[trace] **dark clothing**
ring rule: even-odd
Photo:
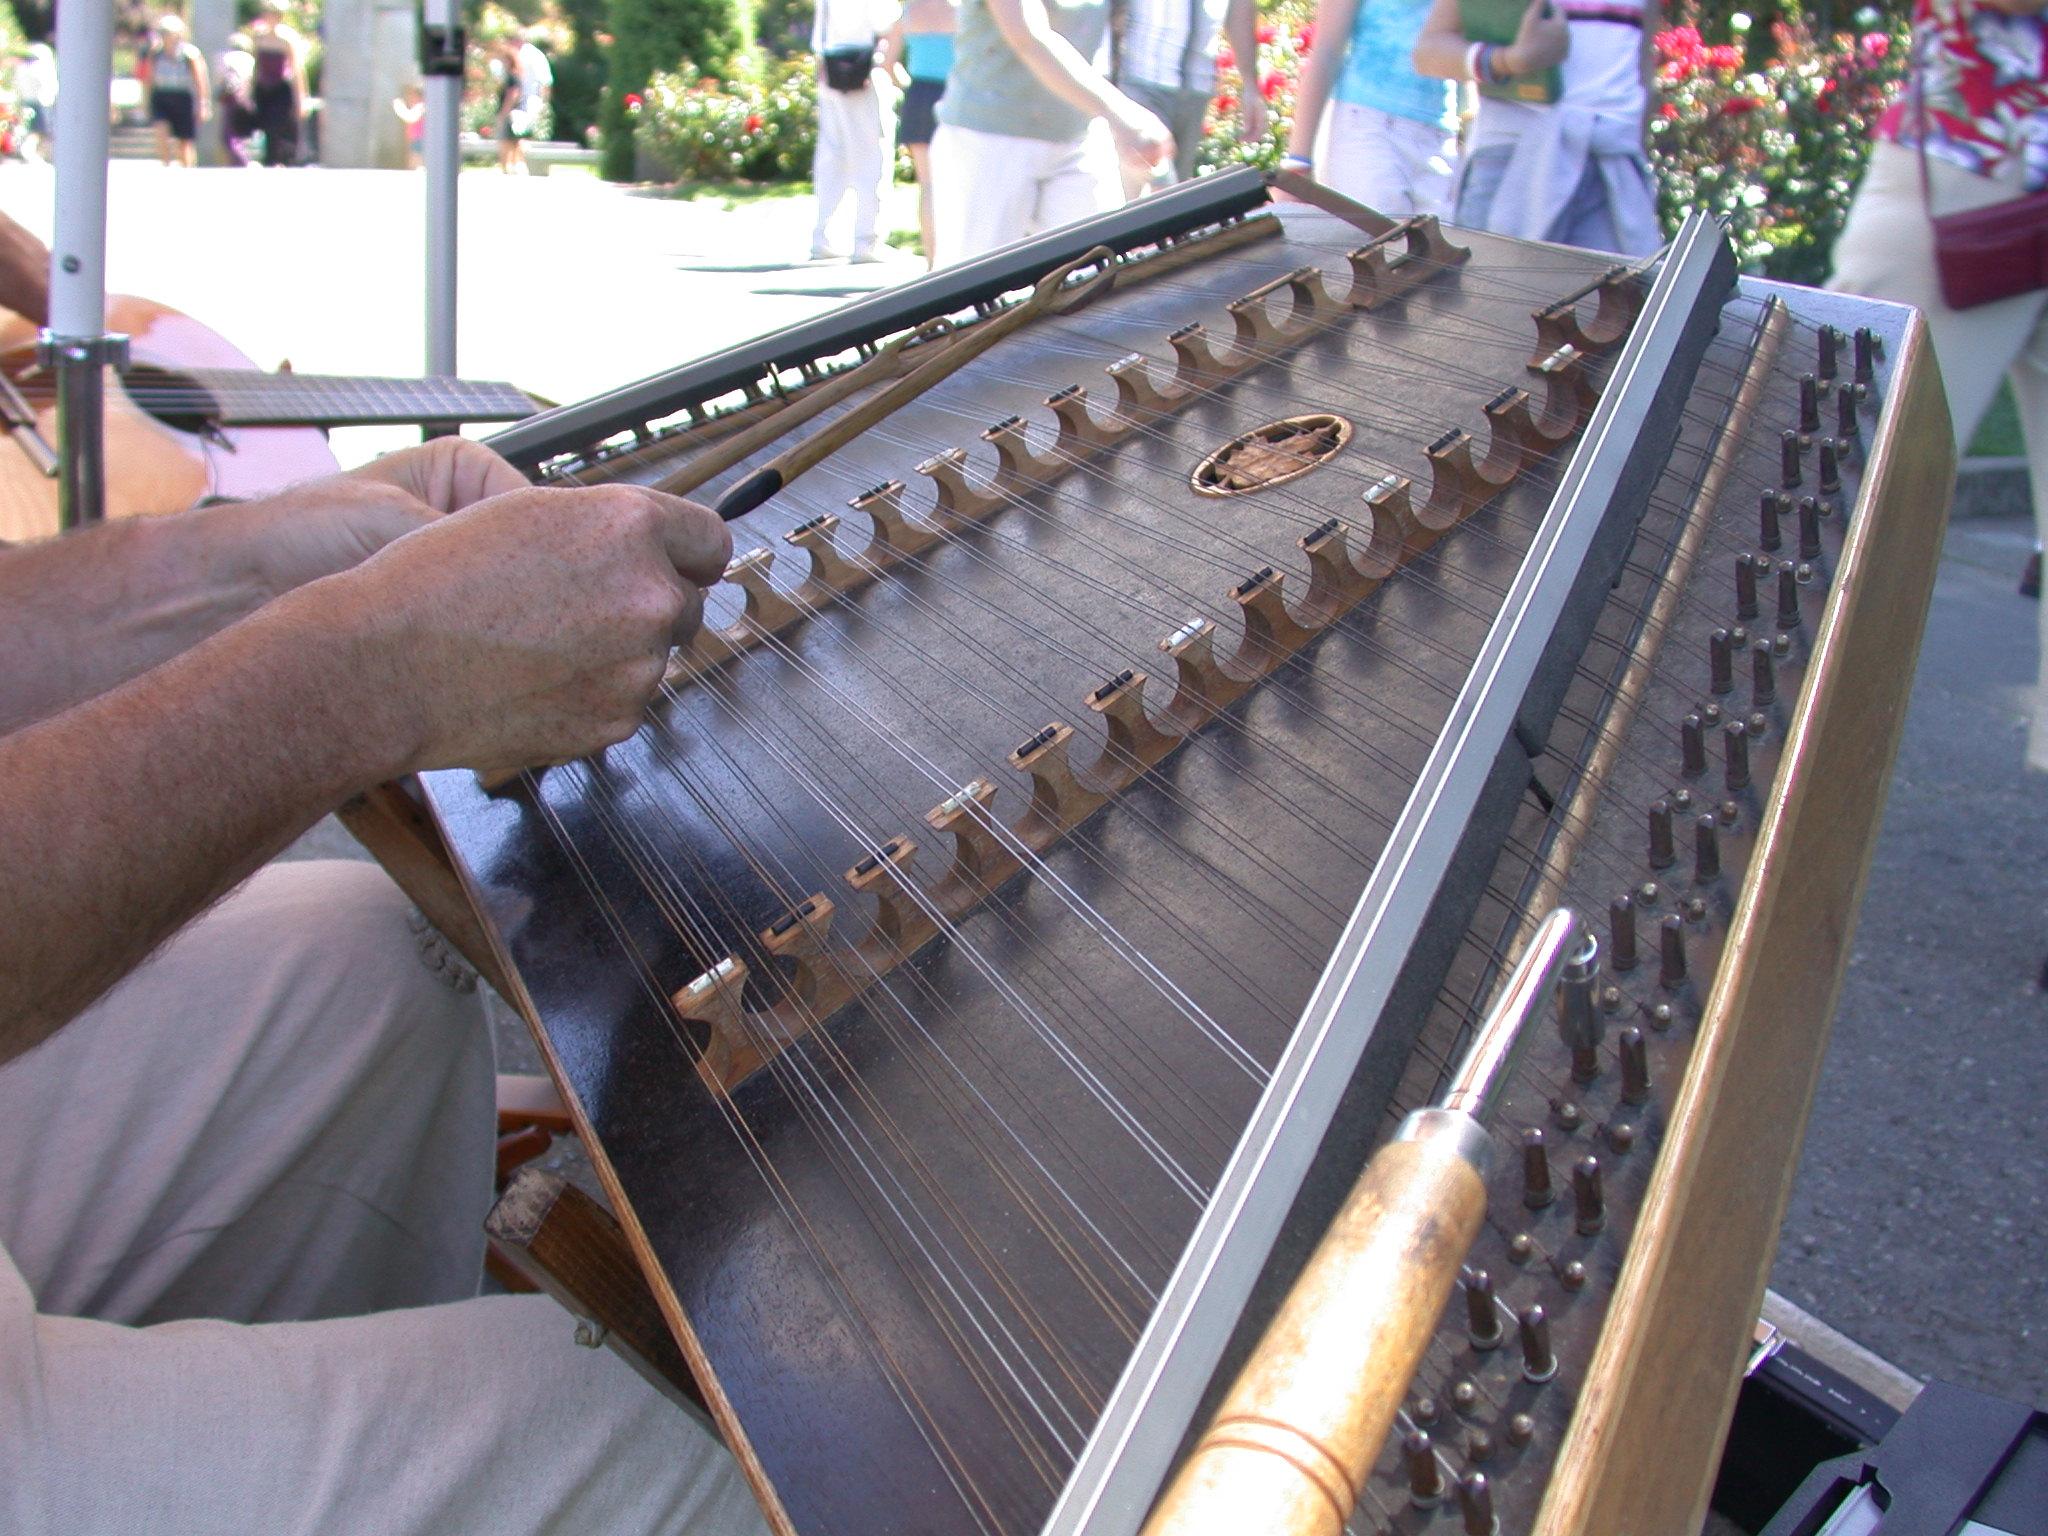
[[[905,147],[923,146],[930,143],[936,124],[935,109],[945,90],[945,81],[912,79],[902,98],[897,143]]]
[[[252,90],[255,126],[264,136],[263,164],[267,166],[290,166],[298,164],[300,124],[295,86],[289,81],[265,84],[260,78]]]
[[[171,137],[175,140],[190,142],[196,138],[196,111],[194,95],[190,90],[163,89],[159,87],[151,90],[149,98],[150,120],[166,124]]]

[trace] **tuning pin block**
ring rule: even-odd
[[[1748,728],[1744,721],[1736,720],[1727,723],[1723,731],[1724,748],[1725,786],[1732,793],[1744,789],[1750,783]]]
[[[1772,489],[1763,491],[1760,495],[1760,547],[1767,551],[1775,552],[1782,547],[1781,520],[1789,499],[1784,491]]]
[[[1759,709],[1770,705],[1776,698],[1775,684],[1774,646],[1768,641],[1759,638],[1752,647],[1753,702]]]
[[[1660,944],[1660,986],[1674,991],[1685,983],[1687,976],[1687,961],[1682,917],[1672,914],[1662,919],[1659,926]]]
[[[1874,362],[1876,347],[1875,333],[1868,327],[1859,327],[1854,334],[1854,383],[1867,391],[1875,382]]]
[[[1408,1481],[1411,1504],[1420,1509],[1430,1509],[1441,1501],[1445,1486],[1442,1470],[1435,1454],[1433,1440],[1426,1430],[1417,1429],[1409,1433],[1402,1441],[1402,1457]]]
[[[1815,496],[1803,496],[1798,500],[1799,556],[1802,560],[1817,560],[1822,552],[1820,527],[1821,505]]]
[[[1466,1305],[1468,1337],[1472,1347],[1480,1352],[1489,1351],[1501,1344],[1504,1334],[1491,1276],[1483,1267],[1465,1270],[1463,1277],[1463,1288]]]
[[[1588,935],[1582,947],[1568,957],[1557,982],[1557,1029],[1571,1056],[1573,1080],[1582,1084],[1589,1083],[1599,1075],[1598,1051],[1604,1031],[1604,1021],[1596,1005],[1595,995],[1600,952],[1597,940]]]
[[[1832,383],[1837,376],[1838,366],[1837,357],[1839,344],[1842,339],[1842,333],[1831,325],[1824,325],[1819,329],[1818,342],[1818,361],[1817,376],[1824,383]]]
[[[1786,428],[1781,434],[1781,484],[1786,489],[1796,489],[1802,484],[1801,447],[1799,432]]]
[[[1546,1133],[1539,1127],[1531,1126],[1522,1132],[1523,1202],[1528,1209],[1543,1209],[1552,1203],[1554,1195],[1548,1158]]]
[[[1706,759],[1704,741],[1705,719],[1699,711],[1687,713],[1681,724],[1681,767],[1683,775],[1688,778],[1697,778],[1706,772]]]
[[[1718,879],[1721,871],[1716,817],[1710,812],[1699,817],[1695,822],[1695,883],[1709,883]]]
[[[1618,1047],[1621,1075],[1621,1102],[1631,1105],[1641,1105],[1648,1102],[1651,1090],[1646,1038],[1640,1028],[1630,1025],[1618,1034]]]
[[[1836,495],[1842,490],[1842,482],[1840,472],[1840,451],[1835,440],[1831,438],[1822,438],[1819,447],[1819,471],[1818,490],[1823,495]]]
[[[1780,568],[1778,575],[1777,627],[1783,631],[1798,628],[1802,622],[1796,569],[1788,563]]]
[[[1710,692],[1718,696],[1731,692],[1733,688],[1732,645],[1730,630],[1718,626],[1709,634]]]
[[[1745,552],[1736,555],[1735,568],[1736,608],[1738,619],[1749,620],[1758,617],[1757,572],[1755,558]]]
[[[1638,963],[1638,953],[1635,908],[1631,897],[1625,894],[1614,899],[1610,906],[1610,968],[1618,973],[1632,971]]]
[[[1837,391],[1837,420],[1835,437],[1844,445],[1851,443],[1859,436],[1858,395],[1856,386],[1845,384]]]
[[[1495,1536],[1499,1529],[1490,1484],[1484,1472],[1471,1471],[1460,1480],[1457,1493],[1463,1536]]]
[[[1804,374],[1799,380],[1800,433],[1810,437],[1819,433],[1821,426],[1818,379],[1812,374]]]
[[[1551,1380],[1557,1373],[1557,1360],[1552,1347],[1550,1325],[1547,1312],[1539,1303],[1520,1313],[1518,1320],[1518,1336],[1522,1354],[1522,1374],[1527,1381],[1539,1384]]]
[[[1574,1164],[1572,1175],[1575,1231],[1584,1236],[1596,1235],[1604,1226],[1604,1201],[1602,1169],[1597,1157],[1587,1154]]]

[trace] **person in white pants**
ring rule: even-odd
[[[607,1352],[577,1347],[568,1316],[545,1297],[479,1297],[482,1219],[491,1197],[493,1062],[472,976],[376,868],[347,862],[274,865],[212,905],[321,814],[393,774],[456,764],[505,767],[578,755],[630,734],[731,548],[714,513],[646,490],[539,490],[481,445],[452,437],[265,501],[223,505],[0,550],[0,1095],[0,1528],[12,1536],[360,1532],[392,1536],[532,1536],[559,1531],[753,1533],[764,1528],[740,1475],[713,1437]]]
[[[1936,9],[1923,0],[1916,11],[1913,43],[1916,65],[1903,97],[1880,119],[1870,160],[1834,249],[1830,288],[1915,306],[1922,311],[1944,382],[1958,457],[1967,449],[2004,379],[2010,381],[2026,447],[2037,531],[2048,530],[2048,289],[2039,288],[1963,310],[1951,308],[1942,295],[1931,216],[1968,211],[2042,190],[2048,175],[2039,147],[2048,136],[2048,25],[2038,15],[2048,0],[2011,0],[1997,5],[1968,0]],[[2048,772],[2048,601],[2039,615],[2043,649],[2026,755],[2029,768]],[[1919,149],[1925,125],[1925,187]],[[2013,60],[2029,60],[2031,73],[2018,69]]]
[[[851,198],[853,205],[851,256],[856,263],[877,260],[880,254],[879,217],[893,167],[891,109],[894,94],[887,75],[876,66],[876,50],[883,35],[895,24],[899,8],[890,0],[819,0],[814,16],[812,46],[819,59],[817,103],[818,129],[812,170],[818,208],[810,252],[813,260],[830,259],[844,253],[831,239],[842,203]],[[837,70],[846,67],[851,85],[833,83]]]
[[[1455,89],[1450,82],[1421,77],[1412,66],[1414,47],[1428,10],[1428,0],[1319,0],[1314,26],[1322,46],[1312,50],[1300,80],[1284,168],[1311,174],[1330,189],[1395,219],[1444,212],[1457,155]]]
[[[1107,76],[1108,0],[961,0],[953,64],[931,148],[938,265],[960,262],[1015,241],[1122,205],[1124,166],[1141,182],[1172,161],[1174,137],[1156,115],[1115,88]]]

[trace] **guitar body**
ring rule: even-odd
[[[109,370],[104,395],[108,516],[153,515],[183,510],[210,496],[251,497],[339,469],[324,433],[313,427],[235,427],[200,433],[151,414],[132,400],[120,376]],[[254,370],[254,363],[218,333],[176,310],[140,297],[115,295],[108,302],[108,328],[131,337],[131,378],[173,379],[187,368]],[[19,444],[0,442],[0,540],[44,537],[58,530],[58,480],[43,472]],[[36,326],[0,310],[0,367],[34,411],[38,430],[54,449],[58,440],[55,403],[49,378],[37,368],[35,356]]]

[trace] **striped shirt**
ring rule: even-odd
[[[1118,79],[1177,90],[1212,91],[1216,80],[1215,53],[1228,0],[1130,0],[1119,50]]]

